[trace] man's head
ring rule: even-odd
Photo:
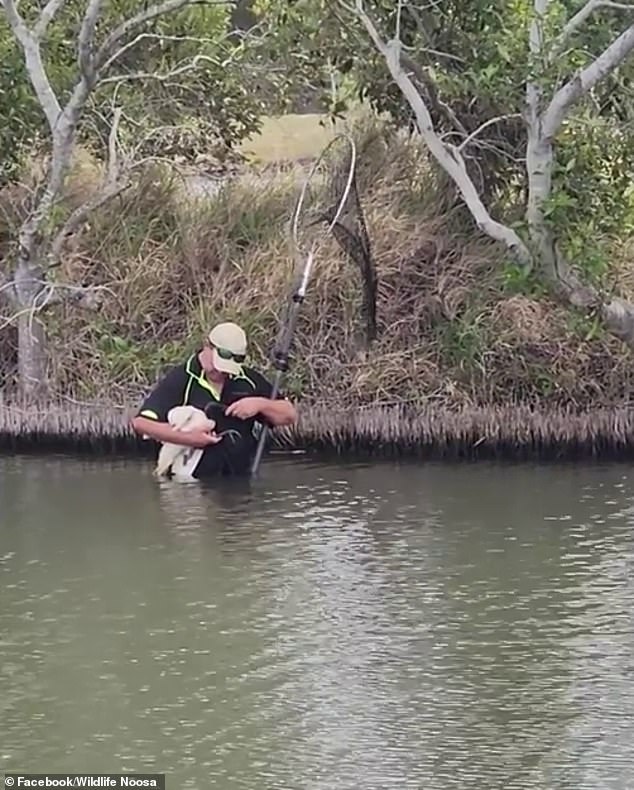
[[[201,363],[205,371],[209,373],[215,371],[230,375],[238,375],[241,371],[241,365],[245,358],[247,349],[247,339],[244,330],[235,323],[225,322],[213,327],[209,334],[201,355]]]

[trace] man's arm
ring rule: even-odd
[[[280,427],[293,425],[297,422],[298,416],[295,406],[286,398],[273,400],[265,397],[258,397],[259,404],[257,413],[270,423],[275,427]]]
[[[291,402],[285,399],[272,400],[262,396],[246,396],[229,405],[225,412],[226,416],[247,419],[258,417],[269,423],[273,427],[289,426],[295,424],[298,418],[297,411]]]
[[[245,419],[257,418],[271,427],[283,427],[295,424],[298,419],[298,414],[294,405],[287,399],[283,393],[278,393],[276,399],[272,399],[273,386],[269,380],[256,370],[249,369],[249,376],[254,382],[256,386],[254,395],[243,397],[228,406],[225,412],[227,416]]]
[[[148,437],[158,442],[165,442],[192,447],[201,448],[220,442],[223,438],[203,430],[186,432],[176,430],[166,422],[159,421],[138,415],[132,419],[131,425],[137,434]]]
[[[200,431],[184,432],[178,431],[168,424],[167,416],[171,408],[181,403],[187,380],[183,366],[176,366],[165,375],[147,397],[131,422],[132,429],[138,434],[160,442],[166,442],[195,447],[204,447],[218,442],[222,439],[207,431]]]

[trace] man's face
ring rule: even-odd
[[[213,373],[217,372],[214,366],[213,361],[213,347],[207,342],[205,342],[199,358],[203,369],[206,373]]]

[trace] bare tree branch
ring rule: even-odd
[[[80,74],[69,99],[63,109],[59,108],[52,131],[53,142],[48,182],[35,208],[20,229],[19,240],[20,255],[24,261],[29,260],[32,267],[37,232],[41,224],[48,215],[61,190],[71,162],[78,122],[94,84],[95,75],[92,52],[94,41],[94,34],[104,0],[90,0],[83,19],[79,35],[79,50]],[[27,58],[27,69],[33,81],[33,76]],[[37,50],[39,58],[39,44],[35,44]],[[42,74],[48,83],[43,67]],[[13,2],[13,0],[0,0],[4,2]]]
[[[164,41],[209,44],[209,38],[168,35],[149,33],[141,33],[114,52],[100,67],[100,72],[104,73],[123,55],[144,39],[158,39]],[[241,39],[240,46],[233,45],[230,50],[230,57],[224,61],[213,61],[210,56],[206,56],[213,62],[222,67],[226,66],[246,44],[248,39],[252,39],[263,28],[263,23],[259,23],[246,31],[231,31],[214,44],[218,47],[224,42],[237,37]],[[100,80],[100,86],[109,82],[115,82],[120,78],[114,77]]]
[[[24,22],[18,11],[14,0],[0,0],[1,4],[5,11],[10,27],[23,50],[27,72],[29,79],[48,122],[52,134],[55,135],[57,122],[61,112],[60,104],[47,76],[42,60],[39,43]]]
[[[108,164],[101,189],[87,203],[73,211],[58,231],[51,231],[47,224],[56,224],[51,212],[62,196],[66,176],[70,168],[78,132],[88,100],[99,83],[103,67],[110,66],[134,44],[127,41],[142,26],[160,17],[194,5],[226,5],[229,0],[160,0],[142,9],[108,32],[100,45],[96,40],[96,32],[106,0],[83,0],[85,11],[77,36],[78,72],[67,102],[62,106],[51,85],[43,63],[40,44],[49,26],[64,4],[64,0],[40,0],[40,14],[31,31],[18,11],[18,0],[0,0],[12,33],[21,48],[29,80],[50,129],[51,152],[44,183],[39,185],[28,216],[19,228],[11,283],[3,283],[1,296],[9,295],[17,312],[19,343],[19,377],[25,392],[46,379],[46,329],[36,314],[58,300],[63,286],[47,282],[47,270],[61,259],[65,240],[80,227],[90,212],[126,188],[131,167],[122,172],[119,166],[116,132],[121,118],[120,111],[116,113],[110,137]],[[66,291],[78,298],[89,297],[95,290],[69,287]],[[180,68],[182,73],[204,61],[202,57]],[[133,167],[139,167],[148,159],[135,162]]]
[[[403,5],[403,0],[397,0],[397,8],[396,21],[395,34],[394,36],[395,40],[401,41],[401,20]]]
[[[376,28],[363,8],[363,0],[354,0],[355,8],[346,0],[339,0],[341,5],[356,13],[366,29],[377,50],[383,55],[393,80],[414,111],[420,134],[432,154],[457,185],[478,226],[492,237],[503,242],[518,255],[519,260],[530,265],[534,260],[539,263],[558,296],[563,297],[572,305],[599,312],[609,330],[634,348],[634,306],[617,298],[605,301],[595,288],[582,283],[569,263],[559,253],[553,232],[544,215],[544,206],[551,194],[555,136],[572,105],[591,90],[602,79],[626,60],[634,48],[634,27],[631,23],[592,63],[582,70],[558,90],[544,110],[544,90],[538,78],[527,80],[524,116],[528,131],[526,162],[529,192],[526,215],[529,227],[531,250],[516,236],[513,230],[491,219],[466,171],[462,152],[471,138],[469,134],[459,147],[444,144],[434,129],[425,101],[413,83],[399,39],[386,43],[381,40]],[[551,48],[543,42],[547,9],[552,0],[532,0],[534,16],[530,29],[530,51],[534,69],[543,74],[544,65],[552,62]],[[560,42],[573,33],[597,9],[603,7],[618,10],[631,10],[631,4],[606,0],[590,0],[565,26]]]
[[[554,154],[551,145],[543,139],[541,112],[543,100],[543,88],[539,81],[529,79],[526,84],[526,97],[525,118],[527,129],[526,166],[528,193],[527,197],[526,216],[530,238],[543,266],[548,259],[551,263],[552,273],[554,278],[555,265],[549,229],[545,221],[543,207],[551,192],[553,163]],[[542,62],[544,51],[544,22],[550,0],[533,0],[533,16],[529,29],[529,49],[533,67]]]
[[[107,173],[106,177],[108,181],[113,182],[118,178],[121,168],[119,160],[118,150],[119,146],[118,137],[119,126],[123,115],[123,108],[118,107],[114,109],[113,117],[113,121],[109,136],[108,145],[108,154]]]
[[[57,153],[59,145],[54,143],[52,159],[47,183],[34,209],[21,226],[18,236],[18,253],[19,261],[18,266],[29,261],[29,266],[34,265],[34,260],[37,230],[48,214],[61,189],[64,179],[66,164],[63,156]]]
[[[66,0],[49,0],[43,10],[33,30],[34,37],[38,40],[42,38],[49,24],[63,5]]]
[[[95,71],[93,59],[94,36],[97,23],[99,19],[104,0],[89,0],[89,2],[84,16],[79,34],[78,41],[79,64],[82,73],[85,78],[89,79],[93,76]]]
[[[123,47],[112,57],[112,51],[116,46],[128,33],[141,25],[160,17],[193,5],[226,5],[228,0],[164,0],[164,2],[155,4],[145,9],[122,23],[107,37],[100,47],[95,57],[96,67],[101,70],[106,63],[110,66],[127,47]]]
[[[624,10],[634,12],[634,4],[630,3],[612,2],[612,0],[587,0],[584,6],[575,14],[571,17],[553,43],[553,54],[557,53],[563,45],[573,34],[593,13],[599,9],[604,8],[616,10]]]
[[[106,183],[95,195],[72,212],[61,229],[55,237],[51,245],[51,249],[48,259],[48,269],[54,268],[60,264],[64,246],[71,235],[75,233],[86,220],[91,213],[129,188],[130,184],[129,178],[123,177],[119,180]]]
[[[111,288],[105,285],[79,286],[63,283],[56,283],[45,280],[36,281],[41,287],[31,304],[22,307],[7,317],[0,322],[0,330],[4,329],[18,321],[20,317],[28,315],[32,322],[35,315],[50,307],[70,302],[76,303],[88,309],[96,309],[101,304],[100,294],[106,293],[115,296]]]
[[[156,40],[182,43],[192,43],[209,44],[209,38],[204,38],[189,36],[181,36],[152,33],[141,33],[124,45],[111,56],[101,67],[101,71],[105,73],[113,63],[124,54],[141,42],[147,40]]]
[[[428,76],[422,67],[407,55],[404,51],[401,55],[401,62],[420,82],[424,87],[433,110],[439,115],[443,115],[457,130],[465,136],[468,135],[468,131],[454,111],[440,96],[436,86],[432,78]]]
[[[125,82],[139,80],[154,80],[160,82],[165,82],[195,69],[202,63],[207,63],[222,67],[226,67],[231,61],[231,57],[224,61],[220,61],[210,56],[200,54],[193,57],[190,61],[167,72],[162,73],[158,72],[134,72],[111,77],[103,78],[98,85],[102,86],[108,84]]]
[[[432,154],[454,181],[479,228],[492,238],[502,243],[517,256],[518,260],[525,266],[530,267],[532,263],[532,257],[525,244],[513,229],[493,219],[484,205],[468,173],[461,153],[455,146],[444,144],[435,130],[431,116],[425,102],[408,75],[401,66],[400,41],[394,40],[386,44],[381,38],[376,28],[363,7],[363,0],[355,0],[355,10],[378,51],[382,54],[393,78],[414,112],[420,134]]]
[[[574,76],[561,88],[554,95],[543,116],[542,135],[549,140],[553,140],[572,105],[588,92],[601,80],[626,60],[634,49],[634,24],[632,24],[605,49],[593,62]]]
[[[36,233],[60,193],[71,161],[78,120],[91,90],[94,71],[92,64],[92,50],[95,30],[103,0],[90,0],[82,24],[79,36],[79,54],[81,74],[65,107],[61,108],[48,79],[42,63],[39,43],[25,26],[14,5],[14,0],[0,0],[5,8],[15,35],[23,46],[27,72],[51,128],[53,142],[48,182],[34,209],[20,229],[19,238],[20,257],[25,261],[33,257]],[[44,20],[43,30],[61,4],[60,0],[51,0],[43,12],[38,24]]]
[[[109,136],[108,149],[109,153],[106,168],[106,172],[102,186],[94,195],[73,211],[71,213],[62,227],[51,242],[47,263],[48,270],[60,264],[64,246],[70,236],[78,230],[92,212],[126,190],[130,185],[129,173],[121,172],[125,170],[119,160],[118,151],[118,132],[123,112],[121,108],[115,108],[113,121]]]
[[[428,45],[431,45],[433,42],[432,38],[429,33],[423,19],[420,11],[413,6],[408,5],[408,10],[414,20],[418,30],[426,40]]]
[[[14,281],[7,276],[3,276],[0,282],[0,298],[5,298],[11,303],[14,301],[15,295],[14,293],[15,285]]]
[[[31,34],[19,13],[14,0],[0,0],[0,3],[4,9],[10,26],[18,41],[23,45],[25,38],[30,37]]]
[[[457,151],[460,152],[466,147],[488,127],[497,123],[515,118],[521,118],[522,116],[517,113],[512,113],[494,117],[481,124],[479,127],[469,134],[463,142],[457,147]]]

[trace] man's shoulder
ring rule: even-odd
[[[275,376],[270,378],[257,368],[242,366],[242,375],[232,379],[232,395],[255,395],[267,398],[271,398],[274,388],[274,382]],[[280,390],[276,396],[279,399],[287,399],[286,394]]]
[[[173,363],[160,368],[156,373],[152,384],[150,384],[151,390],[155,394],[172,392],[183,387],[188,377],[186,361],[177,363]]]
[[[162,367],[157,378],[160,381],[169,378],[173,378],[186,376],[191,368],[192,362],[192,356],[188,356],[180,361],[171,363]]]
[[[241,379],[246,380],[257,385],[264,383],[270,383],[268,379],[261,370],[253,367],[242,365],[242,374],[233,380],[238,381]]]
[[[166,420],[168,410],[182,400],[182,393],[185,387],[185,383],[188,377],[186,373],[186,363],[178,363],[157,371],[155,382],[141,405],[139,412],[140,416],[147,416],[155,419]]]
[[[253,376],[265,378],[264,373],[260,369],[244,365],[243,364],[242,369],[244,374],[249,376]]]

